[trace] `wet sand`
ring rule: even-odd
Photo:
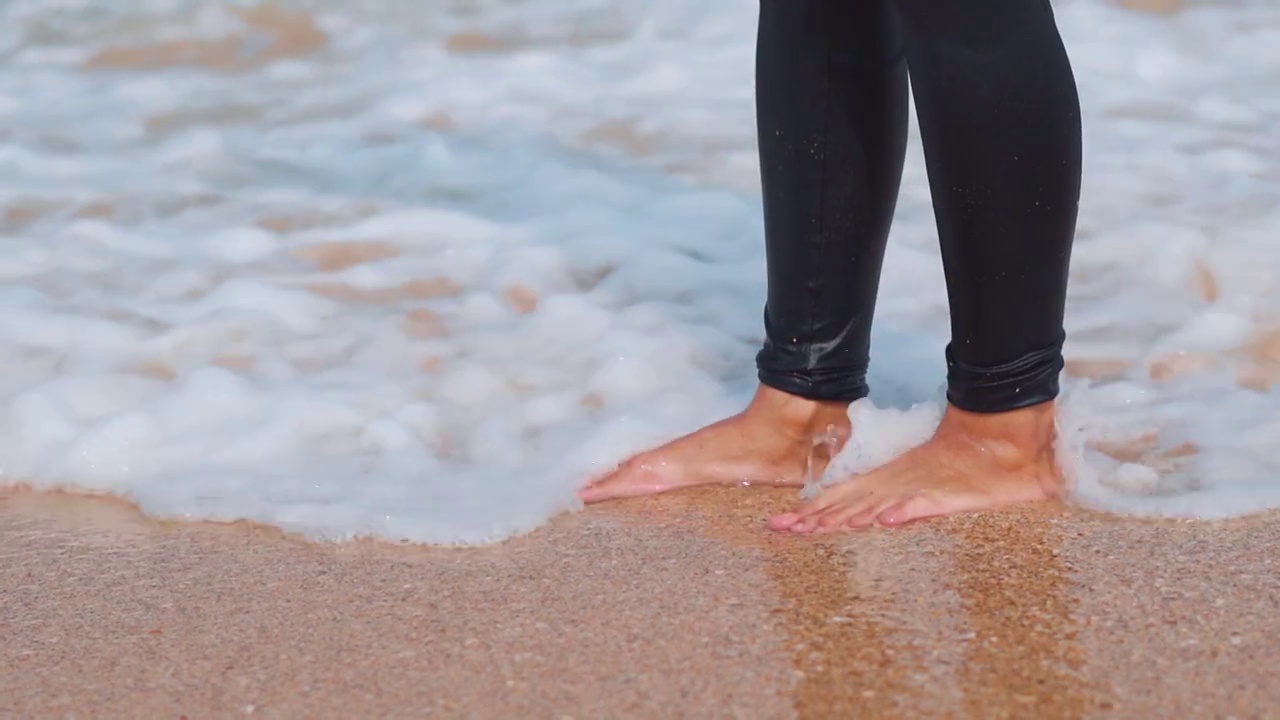
[[[13,492],[0,498],[0,637],[0,717],[724,717],[728,718],[929,717],[1277,717],[1280,707],[1280,579],[1273,549],[1280,538],[1280,514],[1213,524],[1132,521],[1054,507],[929,522],[906,529],[813,539],[774,536],[762,528],[763,519],[794,497],[786,491],[716,489],[591,508],[527,536],[484,549],[401,547],[369,542],[322,546],[252,526],[155,522],[117,501]]]

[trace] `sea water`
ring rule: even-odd
[[[752,94],[755,5],[725,0],[502,2],[495,0],[239,3],[8,0],[0,12],[0,482],[121,494],[157,516],[256,520],[326,539],[361,535],[433,543],[487,543],[529,530],[578,505],[575,488],[627,455],[741,408],[751,392],[765,286]],[[1134,15],[1100,0],[1058,0],[1056,13],[1075,66],[1084,108],[1086,174],[1073,268],[1060,450],[1077,503],[1141,515],[1221,518],[1280,506],[1280,241],[1280,8],[1267,0],[1195,3],[1175,16]],[[928,435],[940,412],[947,307],[923,162],[915,126],[877,313],[870,399],[851,408],[855,436],[820,483],[883,462]]]

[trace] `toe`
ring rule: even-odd
[[[578,490],[577,494],[579,498],[583,503],[590,504],[599,502],[612,498],[614,493],[614,477],[610,476],[594,482],[593,483]]]
[[[824,490],[812,499],[802,504],[791,512],[781,514],[770,519],[766,525],[771,529],[805,533],[813,531],[817,526],[819,516],[839,503],[844,487],[833,487]]]
[[[814,530],[817,532],[825,532],[837,529],[847,515],[848,511],[847,507],[842,506],[840,507],[831,508],[817,516],[814,523]]]
[[[659,493],[671,486],[671,482],[663,475],[639,463],[626,463],[615,471],[579,490],[577,495],[584,503],[589,504],[610,500]]]
[[[818,526],[819,514],[811,514],[803,517],[795,524],[790,529],[791,532],[801,534],[809,534],[814,532]]]
[[[625,468],[625,464],[617,464],[608,469],[597,472],[591,475],[587,481],[579,488],[578,492],[582,493],[607,482]]]
[[[865,506],[858,511],[847,515],[843,523],[844,528],[857,530],[869,528],[875,525],[877,516],[881,510],[881,506],[877,505]]]
[[[586,484],[578,489],[577,495],[585,503],[595,502],[608,495],[611,486],[616,483],[619,476],[625,474],[626,465],[619,465],[608,471],[595,476]]]
[[[882,519],[888,509],[906,505],[917,496],[913,493],[899,491],[891,493],[882,494],[873,501],[865,504],[859,512],[850,516],[845,525],[855,529],[869,528],[875,526],[887,526]]]
[[[898,526],[915,521],[946,514],[946,508],[933,497],[924,495],[903,499],[879,511],[874,520],[887,527]]]
[[[816,499],[801,506],[790,512],[771,517],[766,523],[768,528],[775,531],[810,532],[816,523],[818,515],[825,507],[825,505],[818,505]]]
[[[851,518],[856,517],[866,512],[867,508],[876,502],[875,496],[870,494],[862,494],[848,499],[822,513],[817,520],[817,530],[822,532],[839,530],[849,527],[848,522]]]
[[[766,527],[771,530],[778,531],[785,531],[791,529],[802,517],[801,513],[793,511],[791,512],[780,514],[770,518],[766,522]]]

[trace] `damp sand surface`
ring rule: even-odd
[[[1130,520],[1050,506],[922,523],[906,529],[812,539],[771,535],[761,524],[795,497],[787,491],[711,489],[591,508],[504,543],[482,548],[435,548],[372,542],[317,544],[254,525],[156,522],[117,500],[10,491],[0,502],[0,581],[6,589],[0,627],[0,715],[11,717],[704,717],[765,718],[875,717],[1266,717],[1280,709],[1280,668],[1268,660],[1280,652],[1280,580],[1271,551],[1280,535],[1280,514],[1211,523]]]

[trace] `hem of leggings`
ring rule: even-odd
[[[762,384],[788,394],[815,401],[835,401],[854,402],[869,396],[869,390],[864,373],[860,373],[782,372],[759,369],[757,375]]]
[[[1007,393],[997,395],[979,392],[956,393],[950,389],[947,393],[947,402],[958,409],[977,414],[995,414],[1014,411],[1055,401],[1059,394],[1058,384],[1055,380],[1052,389],[1043,389],[1037,393],[1022,392],[1015,395]]]
[[[1055,400],[1060,393],[1060,375],[1064,367],[1061,340],[1053,345],[1027,354],[1013,362],[991,367],[969,366],[955,359],[950,347],[947,348],[948,382],[947,400],[962,410],[987,414],[1012,411]]]

